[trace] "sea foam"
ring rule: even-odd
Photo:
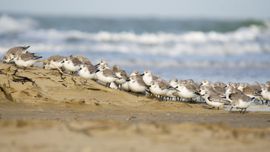
[[[108,60],[110,64],[116,64],[130,71],[149,68],[158,74],[162,74],[168,78],[176,77],[185,79],[186,78],[218,80],[231,81],[252,81],[254,80],[263,82],[269,79],[270,55],[270,25],[268,21],[264,21],[264,25],[248,24],[226,32],[216,31],[189,30],[178,32],[168,32],[162,31],[148,32],[118,31],[120,32],[99,30],[92,32],[70,28],[65,29],[60,27],[64,26],[62,22],[57,25],[54,21],[44,22],[35,18],[25,17],[17,17],[2,15],[0,18],[0,56],[10,48],[14,46],[25,45],[31,45],[28,51],[36,52],[45,57],[54,54],[66,55],[75,54],[80,54],[88,57],[95,63],[102,59]],[[46,25],[51,23],[51,27]]]
[[[188,31],[180,33],[167,33],[165,32],[147,33],[121,32],[98,31],[93,33],[85,32],[77,30],[62,30],[51,28],[47,29],[39,27],[36,20],[29,18],[14,18],[3,14],[0,18],[0,35],[12,33],[16,33],[15,40],[12,36],[12,42],[18,44],[30,43],[34,45],[36,50],[47,51],[64,51],[68,50],[89,51],[113,52],[142,54],[159,55],[169,56],[188,55],[236,55],[250,53],[270,53],[270,27],[267,21],[264,26],[254,25],[250,25],[246,27],[242,27],[237,30],[223,33],[214,31],[205,32],[199,31]],[[12,45],[7,43],[7,40],[3,39],[5,43],[2,45],[3,51]]]
[[[30,18],[24,18],[16,19],[11,17],[7,15],[4,15],[0,16],[0,34],[6,34],[13,33],[24,32],[30,30],[31,30],[37,26],[37,22],[34,20]]]

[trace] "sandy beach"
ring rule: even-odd
[[[77,76],[73,76],[67,75],[61,76],[58,71],[46,70],[37,67],[33,67],[25,70],[20,69],[16,72],[17,68],[12,65],[0,63],[0,151],[79,151],[83,152],[102,151],[178,151],[246,151],[268,151],[270,147],[269,143],[270,137],[270,112],[247,112],[245,115],[238,112],[230,112],[223,110],[216,110],[208,109],[205,104],[195,104],[180,102],[159,101],[150,97],[140,96],[118,90],[107,88],[91,80],[86,80]]]

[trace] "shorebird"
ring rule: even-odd
[[[226,84],[225,84],[221,82],[214,82],[216,83],[212,83],[211,86],[215,92],[221,96],[224,96],[226,89]]]
[[[229,82],[226,86],[225,91],[225,97],[228,101],[232,102],[229,97],[230,93],[233,92],[240,92],[241,94],[241,91],[237,89],[239,85],[236,83]]]
[[[107,67],[108,68],[109,67],[107,62],[105,60],[101,60],[98,64],[95,65],[96,69],[98,69],[99,71],[100,67]]]
[[[16,54],[15,58],[13,59],[15,63],[18,67],[24,67],[24,68],[32,66],[33,64],[37,62],[38,59],[42,58],[41,56],[37,56],[33,53],[25,52],[27,53],[20,54]]]
[[[211,82],[210,82],[207,80],[203,80],[200,85],[201,86],[210,86]]]
[[[168,100],[173,100],[177,101],[178,100],[177,96],[178,98],[178,94],[176,89],[171,87],[169,88],[168,89],[166,96],[168,98],[170,99]]]
[[[121,77],[124,79],[126,79],[124,83],[121,84],[121,89],[125,91],[131,91],[129,87],[129,82],[130,80],[128,75],[126,74],[121,73]],[[131,75],[132,75],[132,74],[131,73]]]
[[[239,112],[241,113],[245,113],[246,110],[250,105],[252,101],[252,98],[251,98],[244,94],[239,90],[234,88],[231,86],[229,86],[228,90],[227,88],[228,97],[225,97],[231,102],[231,106],[230,111],[234,108],[242,110]]]
[[[14,47],[9,49],[6,53],[3,58],[3,62],[6,63],[11,63],[15,57],[16,55],[20,55],[26,53],[28,48],[31,46],[17,46],[19,47]]]
[[[178,79],[174,79],[172,80],[171,81],[170,79],[169,84],[171,87],[168,92],[167,95],[170,99],[171,97],[171,101],[173,99],[177,101],[179,101],[181,98],[178,92],[180,92],[175,88],[177,88],[179,81]]]
[[[111,82],[109,86],[109,88],[115,89],[119,89],[119,88],[115,82]]]
[[[61,71],[60,69],[63,65],[62,61],[66,58],[63,56],[55,55],[48,58],[49,59],[44,60],[44,69],[56,69]]]
[[[212,83],[207,80],[203,80],[200,84],[199,89],[200,91],[204,89],[210,90],[213,91],[215,90],[212,88]]]
[[[179,91],[177,92],[180,98],[182,98],[194,100],[194,98],[199,97],[197,96],[201,94],[199,94],[199,89],[193,81],[187,80],[182,80],[181,82],[180,80],[180,84],[179,82],[176,88]]]
[[[261,93],[261,89],[260,86],[247,84],[248,83],[242,83],[238,86],[238,90],[240,90],[242,92],[246,95],[250,97],[251,98],[258,98],[259,94],[260,91]]]
[[[178,80],[176,79],[171,80],[169,81],[169,85],[174,88],[176,88],[178,84]]]
[[[153,81],[152,81],[150,86],[149,88],[150,92],[158,98],[160,99],[164,99],[166,97],[170,87],[169,84],[168,84],[162,80],[155,80]]]
[[[225,94],[224,96],[226,89],[226,84],[225,84],[221,82],[215,82],[213,83],[206,80],[205,80],[203,81],[202,81],[200,85],[200,89],[204,87],[205,87],[209,90],[211,90],[211,92],[215,92],[215,94],[217,94],[221,97],[225,97]]]
[[[231,104],[233,102],[230,98],[231,93],[236,93],[236,92],[241,94],[242,92],[236,88],[234,86],[232,83],[230,83],[226,86],[225,97],[228,101],[230,101]]]
[[[156,80],[154,80],[151,84],[150,88],[149,88],[151,93],[164,100],[177,100],[177,95],[178,97],[177,90],[173,87],[169,84],[169,83],[164,80],[160,79]]]
[[[130,91],[129,86],[129,80],[128,82],[129,78],[128,78],[125,83],[124,82],[121,86],[121,89],[125,91]]]
[[[81,64],[79,69],[78,71],[78,75],[84,78],[89,79],[96,79],[96,70],[95,66],[94,66],[91,64]]]
[[[84,63],[82,62],[77,58],[72,56],[71,56],[67,58],[64,58],[62,62],[61,63],[63,64],[63,68],[66,70],[71,72],[72,73],[73,73],[79,70],[80,69],[80,65]]]
[[[144,82],[147,86],[150,86],[152,81],[157,80],[159,77],[156,76],[151,73],[151,71],[143,71],[145,72],[141,75]]]
[[[266,83],[265,85],[262,85],[261,88],[261,94],[264,100],[265,98],[267,104],[268,102],[269,104],[270,98],[270,85],[269,87]]]
[[[206,86],[202,86],[200,92],[200,93],[204,99],[207,104],[213,108],[218,108],[216,109],[223,108],[225,103],[228,103],[228,101],[221,97],[220,96],[220,95],[215,92],[212,91],[212,89]]]
[[[270,81],[268,81],[264,84],[268,87],[270,87]]]
[[[113,81],[117,80],[117,78],[114,73],[110,68],[105,65],[101,66],[99,66],[99,70],[98,68],[96,72],[96,77],[98,81],[102,82],[100,83],[105,83],[108,88],[110,85],[110,83],[115,82]]]
[[[126,83],[127,83],[128,76],[127,73],[123,70],[119,68],[121,67],[114,65],[112,69],[117,78],[118,78],[115,82],[119,87],[120,88],[122,89],[122,85]]]
[[[144,82],[142,78],[138,72],[132,72],[130,75],[128,84],[128,88],[131,89],[129,90],[135,93],[147,94],[145,93],[148,91],[148,87],[147,86]]]
[[[75,56],[70,56],[76,58],[84,64],[87,65],[92,65],[91,61],[86,57],[85,56],[77,55]]]

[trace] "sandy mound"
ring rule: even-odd
[[[61,76],[58,71],[48,70],[43,69],[36,67],[30,68],[25,70],[21,69],[17,69],[15,66],[7,64],[0,64],[0,97],[1,101],[9,101],[19,103],[76,103],[94,105],[104,105],[128,107],[135,107],[137,108],[141,106],[151,108],[155,110],[160,110],[164,109],[176,111],[182,107],[187,107],[200,108],[201,110],[201,105],[189,105],[184,103],[168,102],[165,104],[159,102],[155,99],[148,98],[144,96],[138,96],[133,94],[118,90],[107,88],[91,80],[87,80],[82,78],[78,76],[73,76],[69,75]],[[181,109],[185,111],[185,108]]]
[[[12,65],[4,64],[0,64],[0,132],[1,136],[0,141],[0,151],[58,151],[62,152],[73,151],[85,152],[100,151],[173,151],[236,151],[240,152],[257,151],[269,151],[270,132],[269,123],[270,114],[267,112],[249,112],[243,115],[238,112],[229,113],[223,110],[211,110],[204,108],[204,104],[191,104],[179,102],[162,102],[143,96],[139,96],[117,90],[107,88],[91,80],[86,80],[77,76],[71,76],[69,75],[61,76],[58,71],[46,70],[36,67],[30,68],[26,70],[18,69]]]

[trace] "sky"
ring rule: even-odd
[[[259,18],[270,19],[270,0],[0,0],[0,12],[5,13],[23,13],[27,14],[50,15],[82,16],[102,16],[125,17],[131,16],[140,17],[193,17],[220,18]]]

